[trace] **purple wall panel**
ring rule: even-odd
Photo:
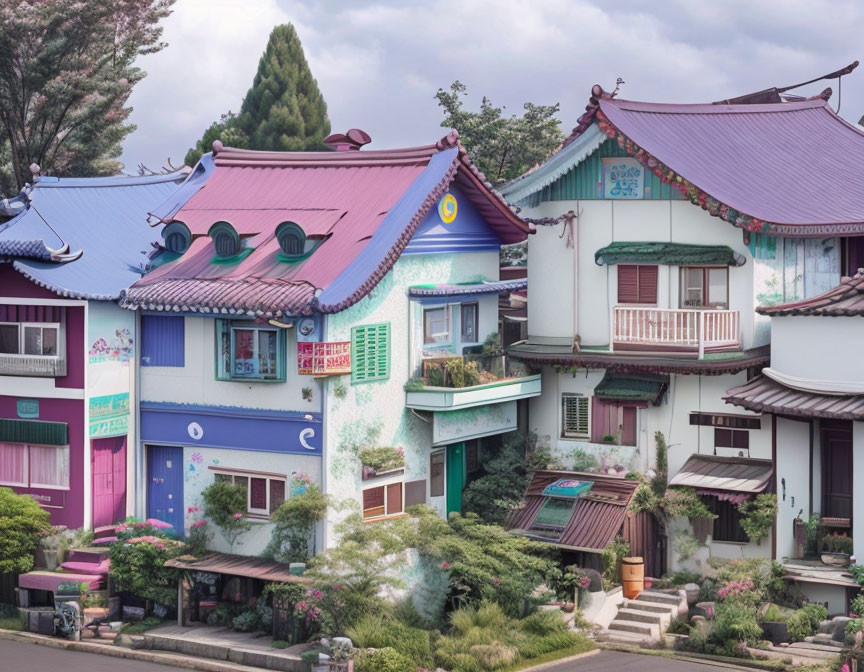
[[[84,514],[84,400],[50,399],[40,398],[39,403],[39,420],[62,422],[68,423],[68,432],[70,447],[70,489],[65,491],[37,488],[13,488],[16,492],[38,496],[51,515],[51,524],[56,525],[65,525],[71,528],[77,528],[83,526]],[[0,396],[0,418],[17,418],[17,397]]]
[[[84,307],[67,307],[66,340],[67,372],[66,377],[59,377],[55,379],[55,387],[83,389],[85,372],[85,353],[86,349],[84,344],[85,330]]]
[[[0,286],[3,296],[14,297],[54,299],[61,297],[46,289],[37,285],[29,280],[22,274],[15,270],[10,263],[0,263]]]

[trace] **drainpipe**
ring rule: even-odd
[[[581,348],[578,340],[578,310],[579,306],[578,295],[578,232],[577,230],[578,216],[572,209],[567,214],[564,227],[569,226],[569,233],[568,244],[573,248],[573,303],[572,307],[573,311],[572,328],[572,350],[578,352]]]

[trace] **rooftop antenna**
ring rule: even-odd
[[[619,76],[616,80],[616,86],[612,93],[611,92],[611,97],[615,97],[618,93],[621,86],[621,85],[627,83]]]

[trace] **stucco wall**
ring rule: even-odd
[[[850,355],[857,352],[864,338],[864,318],[854,317],[785,316],[771,318],[772,329],[771,348],[771,368],[783,374],[813,381],[833,382],[851,384],[860,388],[864,383],[864,358]]]
[[[410,375],[410,347],[408,286],[417,284],[498,280],[498,252],[445,255],[414,255],[401,258],[368,297],[346,310],[326,317],[326,341],[350,340],[351,327],[387,322],[391,324],[391,366],[389,380],[352,385],[349,376],[327,379],[324,456],[326,466],[325,483],[326,491],[340,499],[359,500],[363,488],[381,485],[397,480],[411,481],[428,478],[432,425],[406,408],[404,386]],[[357,453],[362,447],[402,446],[406,456],[405,476],[363,482]],[[333,525],[341,515],[331,512],[326,527],[328,544],[334,540]]]
[[[810,458],[810,423],[783,418],[776,418],[777,432],[776,476],[778,500],[777,533],[777,557],[781,559],[785,557],[792,558],[796,557],[793,530],[793,521],[802,510],[801,518],[806,521],[811,513],[810,492],[810,470],[806,468]],[[819,507],[817,502],[815,505],[817,512]]]
[[[215,368],[215,319],[202,317],[185,317],[185,358],[183,367],[139,367],[142,400],[218,406],[232,406],[278,410],[292,410],[304,412],[316,412],[321,410],[321,384],[310,376],[298,376],[297,371],[297,357],[296,332],[293,328],[286,331],[287,343],[286,382],[216,381]],[[312,387],[313,395],[311,402],[303,399],[301,390],[305,387]]]

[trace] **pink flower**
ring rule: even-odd
[[[448,561],[444,561],[440,564],[440,568],[445,571],[449,570],[451,566],[451,565]]]
[[[591,582],[591,581],[590,577],[586,576],[582,576],[579,580],[580,587],[584,589],[589,587]]]
[[[194,507],[190,507],[187,509],[187,513],[191,513],[190,514],[199,512],[201,509],[198,507],[192,506]]]
[[[502,582],[499,578],[495,577],[497,578],[493,578],[492,581],[495,586],[500,586]]]
[[[207,520],[200,520],[192,524],[193,529],[194,528],[199,528],[207,524]]]
[[[238,512],[233,515],[234,519],[239,519],[243,518],[243,514]]]
[[[844,663],[842,667],[841,668],[841,672],[850,672],[850,665],[849,667],[848,663]]]

